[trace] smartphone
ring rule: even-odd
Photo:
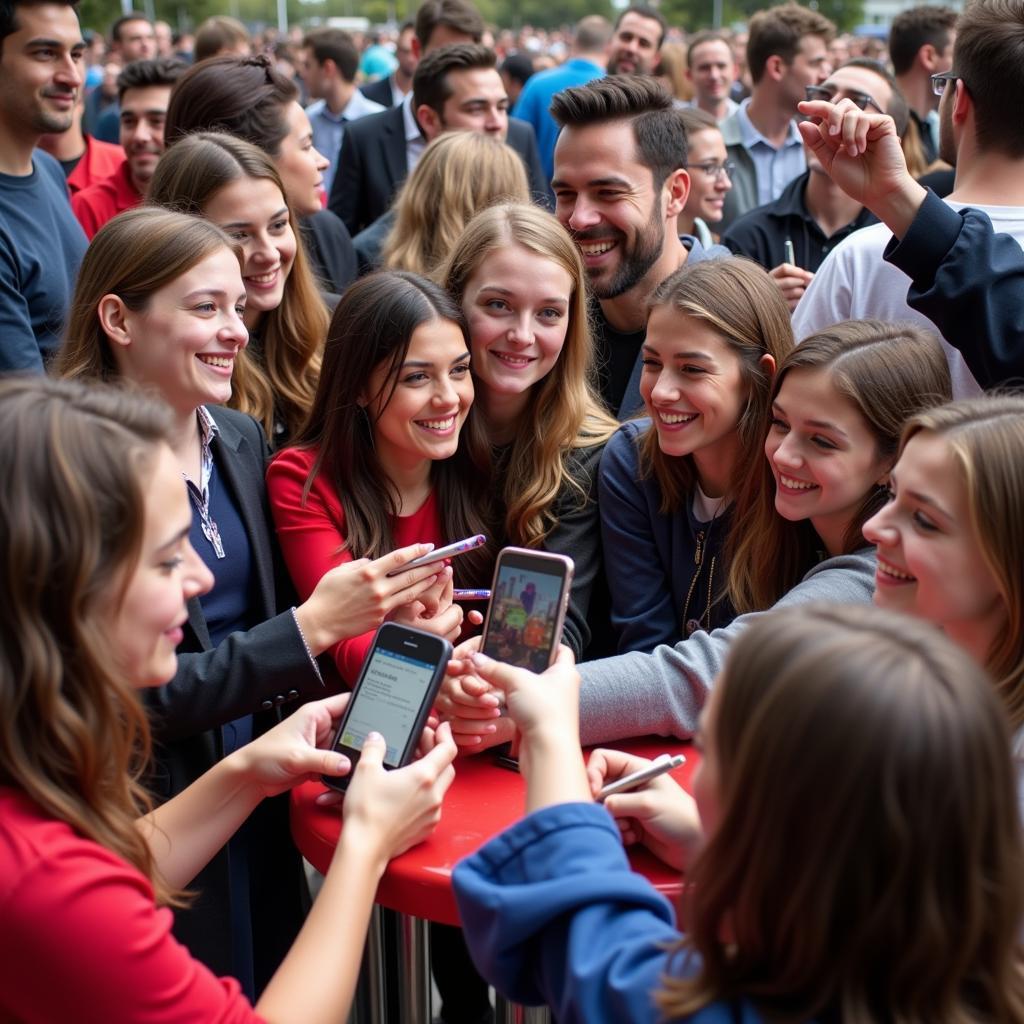
[[[383,766],[390,770],[409,764],[441,684],[453,648],[447,640],[423,631],[393,623],[383,623],[378,630],[332,744],[332,749],[347,756],[355,771],[367,733],[376,731],[385,737],[387,745]],[[351,773],[343,777],[321,776],[324,783],[334,789],[345,791],[351,777]]]
[[[574,570],[573,560],[565,556],[507,546],[498,555],[492,587],[492,597],[483,631],[481,650],[490,658],[542,673],[553,661],[560,641]]]
[[[458,556],[486,544],[488,538],[484,535],[476,535],[440,548],[435,549],[389,572],[385,575],[390,578],[408,570]]]

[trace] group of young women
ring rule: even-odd
[[[552,216],[510,196],[478,195],[444,246],[384,244],[387,269],[355,282],[337,302],[311,273],[296,216],[316,169],[292,95],[271,89],[234,114],[249,127],[237,133],[209,95],[256,64],[235,61],[212,80],[190,71],[169,111],[169,140],[145,207],[117,217],[96,234],[83,263],[55,380],[0,383],[0,420],[7,429],[0,597],[1,1016],[29,1020],[341,1020],[351,996],[373,891],[387,859],[423,837],[436,819],[458,745],[471,752],[523,735],[530,817],[458,870],[456,882],[474,956],[484,975],[521,1001],[549,1001],[560,1020],[1023,1020],[1021,847],[1010,751],[1024,749],[1024,399],[1006,395],[950,404],[949,374],[937,340],[910,328],[868,321],[840,324],[795,346],[786,305],[767,273],[736,257],[681,268],[651,297],[641,388],[647,416],[620,426],[595,398],[585,272],[576,244]],[[614,638],[615,655],[572,668],[568,653],[543,677],[497,665],[462,646],[437,707],[446,724],[424,734],[423,759],[386,773],[372,738],[345,799],[343,840],[313,911],[288,827],[286,789],[301,779],[350,769],[323,748],[378,625],[388,617],[459,641],[473,622],[454,590],[487,587],[498,548],[508,543],[571,555],[576,569],[562,640],[578,662]],[[590,800],[600,784],[637,766],[623,754],[598,751],[585,771],[577,742],[698,730],[703,750],[696,806],[667,778],[606,804],[619,826]],[[619,834],[688,871],[680,941],[668,906],[627,870]],[[451,565],[388,573],[435,546],[482,532],[489,542]],[[427,150],[456,168],[467,154],[442,137]]]

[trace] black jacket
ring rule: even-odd
[[[359,119],[346,126],[327,208],[339,216],[353,236],[375,221],[389,208],[396,193],[408,174],[403,107],[401,105]],[[507,142],[523,159],[531,193],[541,205],[549,205],[549,193],[540,162],[535,135],[531,124],[510,117]]]
[[[369,99],[387,108],[394,106],[392,88],[392,75],[385,78],[360,86],[360,91]]]
[[[254,735],[262,734],[279,721],[282,707],[319,698],[338,688],[337,678],[322,666],[326,687],[310,660],[289,606],[290,591],[277,551],[265,489],[264,469],[268,448],[263,431],[251,417],[229,409],[208,408],[220,431],[211,444],[217,472],[237,503],[250,545],[253,565],[252,620],[261,623],[246,632],[234,633],[213,650],[198,598],[190,600],[184,638],[178,649],[178,669],[170,684],[144,692],[153,728],[155,761],[150,786],[159,802],[179,793],[223,757],[220,725],[254,713]],[[300,929],[308,901],[301,861],[290,837],[287,795],[263,801],[246,824],[254,836],[250,881],[254,942],[254,962],[257,991],[266,984]],[[222,850],[189,886],[199,894],[190,909],[175,912],[175,935],[218,975],[231,973],[231,927],[227,853]]]

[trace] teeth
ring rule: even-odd
[[[815,489],[817,485],[792,478],[780,474],[780,480],[784,486],[791,489],[806,490]]]
[[[229,368],[233,365],[233,359],[230,357],[226,357],[211,355],[199,355],[198,358],[205,363],[216,367]]]
[[[585,256],[594,256],[602,254],[611,250],[616,245],[613,240],[599,241],[601,242],[587,243],[583,242],[579,243],[581,251]]]
[[[668,425],[673,425],[685,422],[689,422],[697,418],[697,413],[691,414],[659,412],[659,419],[664,423]]]
[[[511,355],[507,353],[497,352],[492,352],[495,357],[511,366],[522,367],[529,365],[532,359],[528,357],[519,357]]]
[[[276,269],[268,273],[260,275],[249,275],[247,279],[257,284],[269,284],[277,277],[278,270]]]
[[[896,568],[890,564],[878,558],[878,567],[881,572],[888,576],[898,579],[908,581],[915,581],[916,577],[910,575]]]
[[[446,431],[454,425],[455,419],[454,415],[441,420],[421,421],[416,421],[422,426],[428,429],[440,431]]]

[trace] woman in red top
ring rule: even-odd
[[[325,571],[355,558],[376,558],[412,539],[441,545],[487,531],[488,448],[470,412],[473,399],[468,332],[461,309],[445,292],[422,276],[391,270],[372,275],[352,285],[337,308],[329,330],[318,389],[308,421],[293,446],[280,451],[267,472],[268,491],[281,548],[300,597],[312,591]],[[462,610],[452,602],[454,578],[464,586],[483,586],[489,578],[492,556],[487,546],[460,557],[421,599],[392,613],[390,617],[455,640],[462,626]],[[370,633],[337,643],[333,650],[341,675],[351,683],[357,676],[374,634]]]
[[[164,406],[105,385],[25,378],[0,382],[0,474],[9,482],[0,499],[0,670],[0,1021],[159,1024],[188,1022],[332,1022],[346,1019],[374,893],[387,860],[426,836],[437,819],[456,751],[445,726],[420,762],[385,773],[381,737],[369,738],[345,799],[345,825],[331,869],[298,939],[252,1009],[234,979],[219,979],[172,937],[170,905],[183,903],[182,891],[263,799],[320,773],[346,774],[347,759],[321,748],[348,699],[343,695],[304,705],[270,731],[228,755],[177,796],[153,811],[138,781],[148,762],[150,733],[137,690],[164,685],[175,673],[188,600],[209,590],[213,578],[189,542],[192,508],[171,446],[172,416]]]

